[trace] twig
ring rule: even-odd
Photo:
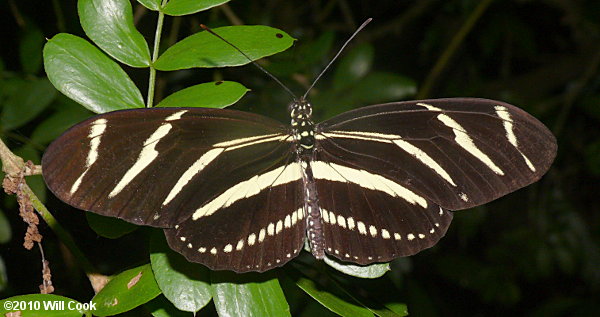
[[[16,194],[18,198],[22,215],[24,219],[30,226],[27,231],[25,243],[41,242],[41,236],[37,231],[36,226],[39,220],[32,209],[30,214],[28,211],[32,206],[51,229],[72,254],[91,282],[93,287],[98,283],[98,271],[77,246],[72,237],[56,220],[31,189],[25,181],[24,176],[38,174],[41,172],[41,167],[33,165],[31,162],[25,163],[21,157],[17,156],[0,140],[0,159],[2,163],[2,169],[6,174],[3,186],[7,192]],[[43,274],[49,273],[49,270],[44,269]]]
[[[455,53],[457,49],[463,42],[467,34],[471,31],[475,24],[490,5],[493,0],[482,0],[470,15],[452,39],[448,46],[438,60],[426,78],[420,90],[417,95],[417,99],[423,99],[428,97],[438,78],[448,63]]]
[[[575,102],[582,92],[589,81],[593,79],[595,74],[597,73],[600,66],[600,50],[597,50],[595,55],[591,59],[589,66],[585,68],[585,70],[580,79],[576,81],[572,88],[565,93],[563,106],[557,118],[552,130],[555,136],[560,135],[566,123]]]
[[[59,0],[52,0],[53,7],[56,18],[57,24],[57,29],[61,32],[65,32],[66,28],[65,18],[64,15],[63,11],[61,7],[61,4]]]
[[[412,6],[405,11],[399,16],[389,22],[383,21],[381,25],[368,32],[370,40],[373,41],[376,39],[389,37],[391,32],[396,37],[405,30],[406,26],[421,17],[424,13],[429,12],[430,8],[437,0],[420,0],[414,2]]]
[[[354,29],[353,30],[357,28],[355,21],[354,16],[350,7],[350,6],[346,0],[338,0],[338,4],[340,8],[342,14],[346,23],[346,24],[350,26],[350,29]]]
[[[26,24],[26,23],[17,6],[14,1],[15,0],[9,0],[9,2],[8,2],[11,12],[13,15],[15,19],[15,20],[19,26],[19,27],[24,28]]]
[[[139,4],[135,7],[133,15],[133,22],[135,26],[137,26],[139,22],[144,16],[148,11],[147,8],[140,4]]]
[[[239,18],[227,3],[223,4],[218,7],[223,13],[225,15],[232,25],[244,25],[243,21]]]
[[[41,295],[42,294],[49,294],[54,292],[54,289],[53,284],[51,278],[51,274],[50,265],[49,261],[45,259],[43,248],[40,242],[38,245],[41,254],[42,262],[42,284],[39,286]]]

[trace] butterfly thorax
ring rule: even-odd
[[[307,222],[306,231],[308,241],[312,254],[318,259],[323,259],[325,250],[325,240],[323,234],[323,229],[315,182],[310,163],[314,155],[315,138],[314,133],[315,126],[311,118],[312,112],[312,106],[304,100],[300,100],[291,104],[290,111],[292,131],[296,144],[297,158],[302,169],[303,187],[302,193],[304,201],[303,207]]]
[[[294,101],[291,105],[291,111],[290,111],[292,131],[297,145],[297,150],[301,157],[312,154],[315,141],[314,134],[314,129],[315,127],[311,117],[312,115],[312,106],[307,101],[301,100],[299,101]]]

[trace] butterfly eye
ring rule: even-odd
[[[298,108],[299,106],[297,102],[291,102],[293,103],[289,103],[287,109],[288,107],[288,112],[289,112],[291,117],[295,117],[296,116],[298,112]]]

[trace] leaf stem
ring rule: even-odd
[[[453,56],[458,48],[463,42],[467,34],[471,31],[475,24],[490,5],[493,0],[482,0],[468,17],[457,33],[456,33],[447,47],[439,58],[434,66],[424,81],[424,83],[417,95],[417,99],[424,99],[428,97],[438,78]]]
[[[152,57],[152,61],[150,67],[149,81],[148,90],[147,102],[146,107],[149,108],[153,106],[154,99],[154,95],[156,83],[156,70],[154,67],[154,63],[157,59],[159,54],[160,41],[161,37],[162,29],[164,21],[164,14],[161,9],[167,4],[168,0],[163,0],[161,6],[160,10],[158,12],[158,16],[156,29],[154,41]]]

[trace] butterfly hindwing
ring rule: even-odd
[[[401,256],[409,256],[434,245],[445,234],[453,215],[423,196],[383,175],[377,173],[372,169],[357,166],[324,151],[320,151],[311,165],[315,178],[323,224],[323,232],[326,243],[326,253],[342,260],[362,264],[389,261]]]
[[[301,177],[301,170],[293,155],[288,155],[285,159],[262,171],[255,177],[250,176],[244,181],[225,189],[205,205],[210,208],[202,209],[172,229],[164,229],[171,248],[183,254],[188,260],[202,263],[212,269],[220,270],[226,269],[238,272],[255,271],[263,271],[283,265],[296,256],[302,249],[306,228],[304,219]]]

